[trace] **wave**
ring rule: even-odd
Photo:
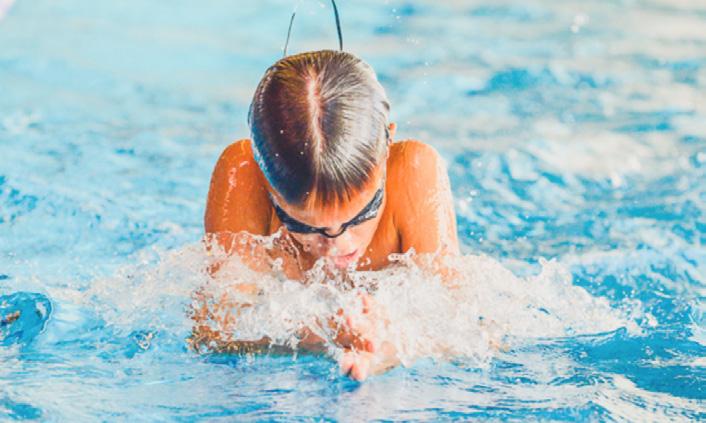
[[[62,301],[77,300],[90,307],[119,333],[129,334],[137,330],[165,331],[187,337],[191,329],[193,311],[205,305],[211,313],[206,325],[228,340],[251,341],[267,338],[274,344],[296,349],[299,341],[298,334],[303,327],[309,328],[326,341],[326,351],[336,359],[343,351],[335,342],[336,329],[322,324],[343,309],[352,319],[364,319],[361,295],[370,295],[381,315],[375,327],[378,336],[394,345],[403,364],[408,365],[421,358],[464,360],[479,366],[485,366],[497,352],[518,346],[528,341],[601,333],[625,327],[631,333],[640,333],[639,322],[644,314],[635,302],[616,307],[605,298],[592,296],[582,288],[574,285],[567,269],[553,261],[541,261],[541,273],[527,277],[518,277],[496,260],[484,255],[468,255],[447,259],[445,264],[455,276],[443,278],[420,267],[414,253],[393,256],[393,264],[381,271],[330,273],[320,261],[308,274],[308,283],[290,280],[281,271],[268,274],[256,273],[236,257],[225,258],[223,252],[195,243],[176,250],[144,253],[136,265],[125,267],[110,277],[96,280],[80,295],[54,292]],[[206,269],[222,260],[227,260],[214,277],[210,277]],[[246,292],[237,287],[245,285],[251,286]]]

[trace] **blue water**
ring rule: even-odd
[[[489,361],[424,359],[359,384],[339,375],[334,360],[313,356],[207,356],[188,352],[184,341],[191,329],[185,314],[195,280],[188,269],[199,267],[197,249],[210,173],[219,154],[230,141],[247,136],[246,116],[251,94],[267,66],[279,58],[293,1],[107,2],[0,0],[0,419],[32,419],[48,421],[242,419],[447,419],[451,418],[633,421],[706,419],[706,5],[702,0],[666,1],[341,1],[345,47],[373,65],[391,100],[399,138],[414,137],[435,145],[448,162],[464,253],[492,257],[519,276],[536,275],[547,258],[569,272],[569,283],[606,302],[626,323],[607,330],[533,338],[493,355]],[[289,52],[336,47],[335,30],[327,2],[301,1]],[[491,312],[496,303],[480,299],[480,308]],[[517,321],[539,334],[541,325]],[[522,310],[524,293],[512,301]]]

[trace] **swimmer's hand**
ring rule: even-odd
[[[369,294],[360,294],[362,313],[347,313],[341,309],[335,316],[330,318],[327,323],[335,335],[333,342],[344,351],[339,361],[341,371],[352,378],[361,381],[370,376],[382,373],[400,363],[394,345],[382,339],[381,331],[388,323],[384,311]],[[268,338],[255,341],[244,341],[234,340],[224,334],[223,330],[227,331],[236,324],[238,309],[252,305],[245,303],[235,303],[225,294],[216,301],[210,301],[203,291],[199,290],[193,294],[195,302],[191,312],[191,318],[195,321],[191,336],[188,340],[194,350],[199,351],[203,349],[224,353],[245,353],[271,351],[273,346]],[[298,347],[313,352],[326,352],[327,342],[308,328],[303,328],[299,335],[300,341]],[[241,293],[254,294],[256,290],[254,284],[238,284],[231,288]]]
[[[348,315],[340,309],[338,313],[339,317],[343,317],[345,324],[341,325],[335,340],[336,344],[345,350],[339,361],[341,372],[360,382],[370,376],[380,374],[400,364],[395,346],[382,338],[381,329],[386,328],[389,322],[385,315],[384,311],[369,294],[361,293],[360,297],[362,304],[362,313],[358,315]]]
[[[360,382],[370,376],[380,374],[400,364],[396,349],[392,343],[385,341],[382,337],[381,330],[387,326],[388,322],[383,309],[369,294],[361,293],[359,297],[362,306],[360,313],[350,313],[341,309],[327,321],[328,329],[334,334],[333,343],[344,351],[338,362],[341,372]],[[308,328],[304,328],[299,335],[300,340],[299,347],[311,351],[325,351],[327,342]]]
[[[400,361],[397,356],[397,352],[393,344],[385,341],[381,345],[375,352],[349,350],[345,352],[339,363],[341,371],[345,374],[356,380],[361,381],[365,380],[367,377],[381,374],[399,365]]]

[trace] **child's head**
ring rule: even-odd
[[[317,51],[289,56],[280,60],[267,70],[256,91],[250,108],[249,119],[255,156],[282,207],[296,214],[300,211],[314,217],[305,223],[329,223],[335,226],[321,225],[336,230],[335,222],[355,212],[346,213],[346,208],[368,204],[382,183],[389,136],[388,127],[389,104],[384,90],[370,66],[350,53],[334,51]],[[323,215],[334,215],[338,218],[318,220]]]
[[[258,161],[270,184],[287,202],[298,205],[324,205],[346,201],[366,183],[386,153],[387,141],[386,133],[389,105],[385,92],[371,67],[350,53],[334,51],[318,51],[289,56],[280,60],[267,70],[256,91],[251,105],[249,118],[253,141],[258,155]]]

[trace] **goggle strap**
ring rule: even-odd
[[[331,0],[332,5],[333,7],[336,26],[339,44],[340,51],[343,51],[343,39],[339,12],[335,0]],[[296,14],[297,5],[291,16],[289,23],[286,40],[283,51],[283,57],[287,57],[287,52],[292,30],[293,24]]]

